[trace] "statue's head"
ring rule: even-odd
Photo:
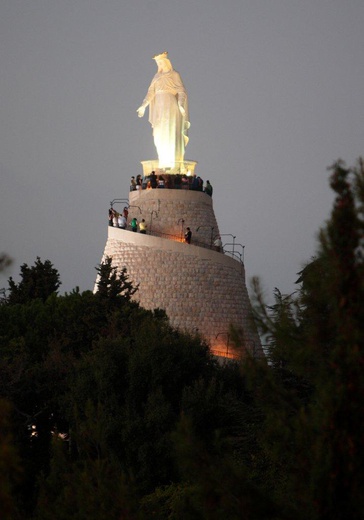
[[[168,59],[168,52],[166,51],[162,52],[164,53],[157,54],[153,56],[153,59],[157,61],[160,60],[164,59]]]
[[[153,59],[157,62],[158,72],[167,72],[173,69],[172,65],[169,59],[168,58],[168,53],[169,52],[165,51],[163,53],[153,56]]]

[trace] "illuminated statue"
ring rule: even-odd
[[[183,161],[185,148],[188,142],[188,128],[190,127],[188,111],[188,105],[187,94],[179,73],[173,69],[172,65],[168,57],[168,52],[153,56],[157,64],[158,70],[151,83],[146,96],[142,104],[137,110],[138,116],[143,117],[146,108],[149,104],[149,120],[153,129],[153,136],[158,155],[160,167],[174,167],[176,162]]]

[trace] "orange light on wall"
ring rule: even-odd
[[[211,351],[213,355],[229,359],[234,359],[238,360],[240,358],[239,354],[238,354],[231,352],[227,352],[226,350],[226,346],[224,345],[223,345],[211,348]]]

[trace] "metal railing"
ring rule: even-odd
[[[128,208],[129,206],[129,200],[127,199],[112,199],[114,200],[110,201],[110,205],[112,208],[114,204],[117,203],[123,203],[127,205]]]
[[[178,235],[157,231],[152,229],[152,212],[151,214],[151,219],[149,227],[147,231],[146,235],[164,238],[178,242],[183,243],[185,242],[183,233]],[[244,261],[243,255],[237,251],[232,251],[225,249],[225,245],[222,245],[220,253],[227,255],[235,259],[243,265]],[[198,240],[192,235],[191,245],[201,247],[210,250],[216,251],[215,246]],[[125,229],[124,231],[129,231],[129,229]]]
[[[187,183],[186,181],[182,181],[177,184],[174,179],[175,175],[170,175],[170,178],[168,178],[168,175],[163,175],[164,179],[164,186],[162,187],[158,186],[158,185],[154,187],[148,186],[148,182],[150,182],[150,178],[144,178],[141,186],[141,190],[158,189],[156,190],[163,189],[188,190],[204,193],[211,198],[213,196],[207,193],[202,187],[196,187],[192,186],[192,177],[188,177]],[[137,187],[130,186],[130,192],[138,191]],[[158,182],[158,180],[155,181]]]
[[[245,246],[235,242],[236,236],[232,234],[226,233],[214,236],[215,226],[201,225],[196,228],[196,232],[192,234],[191,244],[200,247],[211,250],[218,251],[218,250],[213,244],[215,238],[227,236],[232,237],[232,242],[224,243],[222,245],[219,252],[229,256],[244,264],[244,254]],[[185,242],[184,237],[184,227],[185,219],[181,217],[176,224],[181,225],[181,230],[179,235],[166,233],[153,230],[153,222],[154,218],[158,219],[158,211],[153,209],[154,210],[148,211],[149,217],[149,229],[147,229],[147,235],[159,237],[179,242]],[[130,204],[128,199],[120,198],[116,198],[110,201],[110,206],[121,203],[125,205],[128,209],[133,208],[138,208],[140,215],[144,214],[140,206]],[[201,228],[207,228],[211,230],[210,240],[209,244],[195,237]],[[160,200],[158,200],[158,210],[160,207]],[[127,228],[126,231],[130,231]]]
[[[223,245],[224,253],[237,259],[242,263],[244,263],[244,254],[245,246],[239,243],[232,242],[234,243],[227,243]],[[237,248],[241,248],[241,251],[235,249]],[[232,246],[232,250],[228,248]]]

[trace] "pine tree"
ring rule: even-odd
[[[108,257],[96,269],[98,274],[97,279],[97,293],[98,298],[111,302],[115,302],[116,300],[121,298],[125,301],[129,301],[133,295],[138,290],[138,286],[134,287],[127,274],[125,266],[118,274],[117,267],[112,266],[112,258]]]
[[[25,263],[21,266],[20,271],[21,281],[17,284],[11,276],[8,281],[9,285],[9,294],[4,300],[5,303],[13,305],[16,304],[22,304],[35,299],[40,299],[45,302],[51,294],[56,294],[61,284],[59,274],[48,259],[44,263],[38,256],[34,266],[30,267]]]
[[[363,260],[364,214],[364,174],[363,161],[359,160],[356,168],[347,168],[340,160],[333,165],[330,183],[336,195],[331,217],[320,233],[317,255],[299,274],[300,289],[295,297],[283,297],[276,292],[276,306],[264,307],[258,291],[259,309],[258,316],[263,332],[270,334],[269,365],[258,370],[259,377],[266,376],[263,380],[256,375],[254,383],[267,417],[262,438],[265,451],[280,475],[275,491],[281,500],[285,495],[302,518],[317,518],[321,520],[362,519],[364,509],[364,458],[362,447],[364,432],[364,415],[362,404],[364,397],[364,380],[362,371],[364,363],[364,264]]]

